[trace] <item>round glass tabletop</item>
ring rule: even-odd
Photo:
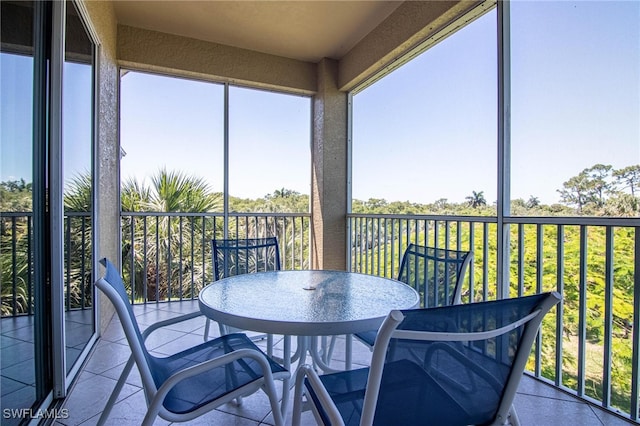
[[[355,333],[378,328],[391,310],[415,308],[419,303],[419,295],[414,289],[399,281],[370,275],[340,271],[306,270],[253,273],[226,278],[206,286],[199,295],[199,301],[202,312],[212,319],[242,329],[278,334],[313,336],[346,334]]]

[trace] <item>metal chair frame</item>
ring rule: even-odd
[[[447,306],[461,303],[462,289],[467,270],[473,259],[473,253],[468,251],[460,251],[424,246],[412,243],[406,248],[401,261],[398,280],[413,286],[419,292],[423,291],[424,299],[422,307]],[[452,291],[448,287],[444,287],[444,300],[438,299],[438,289],[434,289],[435,300],[429,300],[427,292],[427,283],[432,277],[429,273],[434,273],[433,279],[438,279],[436,265],[444,266],[441,273],[445,286],[449,281],[450,275],[449,265],[456,265],[456,271],[455,276],[456,280]],[[372,350],[376,338],[377,330],[372,330],[355,334],[356,338]],[[411,267],[419,260],[424,260],[425,264],[421,274]],[[427,262],[433,262],[433,268],[428,269]]]
[[[398,342],[416,342],[423,341],[431,345],[429,355],[421,362],[415,362],[414,367],[432,380],[452,386],[459,385],[454,378],[442,377],[444,373],[429,370],[429,363],[435,351],[446,351],[447,355],[461,362],[464,357],[458,348],[470,349],[476,342],[502,338],[506,341],[513,342],[510,333],[521,327],[516,350],[504,383],[495,380],[484,364],[478,364],[467,359],[463,372],[472,372],[493,387],[497,387],[496,394],[500,396],[495,407],[489,407],[494,416],[485,424],[502,425],[506,424],[519,425],[519,419],[513,407],[513,401],[541,323],[547,312],[562,299],[558,293],[553,292],[522,298],[406,311],[392,311],[381,326],[375,343],[370,367],[321,376],[309,365],[300,366],[296,374],[292,425],[300,425],[302,409],[311,408],[318,424],[333,425],[344,425],[346,421],[336,405],[336,401],[351,403],[348,421],[352,424],[368,426],[375,422],[378,402],[385,390],[382,386],[384,373],[391,374],[393,362],[388,362],[387,357],[393,358],[394,345]],[[412,328],[410,323],[405,327],[398,327],[417,310],[432,315],[436,310],[441,320],[469,308],[490,307],[499,313],[503,306],[508,313],[508,303],[530,303],[531,309],[508,323],[490,326],[478,332],[457,332],[444,327],[445,331],[421,331]],[[457,413],[443,412],[435,395],[430,393],[421,402],[420,408],[428,410],[436,418],[444,419],[447,425],[456,425],[457,421],[451,420]],[[351,387],[357,374],[367,378],[363,389],[349,387],[348,392],[336,390],[335,399],[325,386],[325,378],[329,379],[328,383],[340,383]],[[397,410],[408,410],[407,406],[384,406],[380,408],[386,415],[402,415]],[[462,392],[475,398],[483,396],[462,387]],[[496,348],[498,360],[502,353]]]
[[[95,284],[111,301],[121,322],[132,353],[98,421],[98,425],[104,425],[119,395],[134,364],[138,366],[148,407],[142,425],[151,426],[157,416],[171,422],[183,422],[193,419],[226,403],[253,393],[262,388],[268,396],[276,425],[284,424],[273,379],[284,379],[290,376],[289,372],[268,358],[243,333],[214,339],[165,358],[154,357],[146,349],[145,340],[155,331],[163,327],[202,316],[201,312],[195,312],[153,324],[141,333],[133,312],[119,272],[106,258],[100,261],[108,269],[105,277],[97,280]],[[218,377],[225,377],[226,384],[233,383],[236,377],[234,368],[241,368],[248,372],[252,380],[247,383],[234,386],[218,397],[201,396],[202,402],[194,405],[185,411],[174,412],[164,406],[171,400],[180,400],[180,389],[176,388],[184,381],[222,369]],[[184,367],[176,368],[173,362],[180,360]],[[217,350],[223,355],[219,356],[210,355]],[[248,365],[255,363],[259,366],[256,370]],[[197,361],[192,358],[199,354]],[[236,351],[233,346],[240,347]],[[167,377],[163,376],[172,373]]]
[[[272,270],[277,271],[281,270],[279,245],[276,237],[265,237],[263,238],[231,239],[215,239],[211,240],[212,250],[212,262],[215,281],[234,275],[256,272],[262,272]],[[252,336],[252,340],[258,340],[267,339],[267,352],[268,356],[273,356],[273,334]],[[221,335],[242,331],[219,322],[219,329]],[[204,340],[208,340],[210,332],[210,318],[205,323]],[[237,261],[231,263],[229,254],[232,254],[231,258]],[[244,257],[242,264],[237,262]],[[269,258],[273,254],[273,259]]]

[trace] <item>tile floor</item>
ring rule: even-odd
[[[96,345],[65,402],[64,407],[68,410],[69,418],[56,421],[57,426],[95,425],[129,355],[129,350],[118,320],[115,318]],[[631,423],[555,389],[530,377],[524,376],[515,401],[522,425],[563,425],[569,423],[586,426],[595,425],[625,425]],[[227,404],[193,421],[181,424],[196,425],[231,425],[242,426],[273,425],[267,397],[260,391],[244,399],[242,406]],[[106,424],[121,426],[138,426],[144,416],[146,408],[139,376],[134,368]],[[148,347],[156,354],[169,354],[202,341],[204,319],[198,318],[155,333],[148,341]],[[141,328],[160,320],[199,309],[196,302],[188,302],[141,306],[134,307]],[[369,350],[354,341],[354,365],[368,362]],[[316,425],[310,412],[304,412],[303,425]],[[333,356],[338,363],[344,353],[340,349],[340,341]],[[290,425],[292,401],[290,401],[286,422]],[[158,419],[155,424],[166,425],[171,423]]]
[[[0,408],[7,409],[29,408],[36,398],[34,363],[34,316],[19,316],[15,317],[2,318],[0,325],[0,391],[1,397]],[[66,352],[68,370],[73,366],[93,333],[92,318],[93,313],[91,309],[65,312]],[[6,419],[3,412],[1,420],[3,426],[10,426],[19,424],[18,419]]]

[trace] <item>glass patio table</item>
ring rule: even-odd
[[[211,319],[236,328],[285,336],[283,361],[284,367],[290,370],[292,356],[289,336],[298,336],[298,345],[295,356],[300,358],[300,364],[305,362],[307,351],[318,367],[325,371],[334,371],[318,352],[317,336],[348,335],[378,328],[391,310],[413,308],[419,306],[419,295],[414,289],[397,280],[370,275],[340,271],[316,270],[298,271],[275,271],[236,275],[215,282],[202,289],[199,295],[199,306],[204,315]],[[287,380],[283,387],[283,412],[288,398],[289,384]],[[351,369],[351,348],[347,347],[345,367]],[[351,339],[346,340],[350,347]]]

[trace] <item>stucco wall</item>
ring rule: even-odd
[[[280,90],[303,94],[313,94],[316,89],[316,68],[315,64],[209,42],[138,28],[120,25],[118,29],[118,61],[123,67],[193,77],[261,88]]]
[[[312,268],[319,269],[346,270],[346,255],[347,173],[347,115],[348,101],[346,93],[338,90],[338,64],[336,60],[325,59],[318,64],[318,92],[313,100],[313,136],[312,159],[312,195],[311,199],[312,209]]]
[[[90,31],[97,37],[99,42],[98,71],[97,115],[98,119],[96,130],[97,141],[96,148],[97,159],[96,166],[98,200],[97,211],[98,222],[96,230],[98,258],[107,257],[117,264],[119,260],[120,247],[119,170],[118,113],[118,86],[119,82],[116,55],[117,27],[115,14],[111,2],[87,1],[83,3],[89,16]],[[100,317],[98,330],[103,331],[113,315],[114,311],[109,301],[98,292]],[[96,276],[103,274],[101,269]]]

